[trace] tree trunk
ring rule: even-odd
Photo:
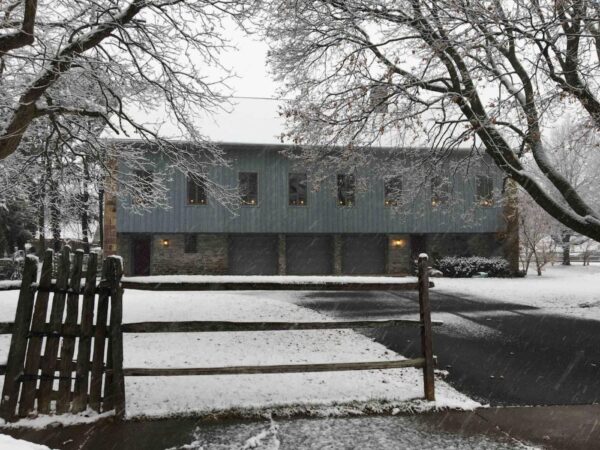
[[[562,252],[563,256],[562,261],[562,265],[566,265],[567,266],[571,265],[570,256],[570,246],[571,234],[565,231],[562,235]]]
[[[104,189],[101,188],[98,193],[98,205],[99,211],[98,217],[98,221],[99,241],[100,247],[104,252],[104,227],[103,223],[104,207]]]
[[[46,223],[45,216],[45,206],[46,190],[44,180],[42,180],[42,184],[40,190],[38,213],[39,244],[38,254],[43,255],[46,249],[45,232]]]
[[[50,182],[50,224],[53,242],[53,248],[55,252],[59,252],[61,249],[61,232],[60,221],[61,217],[60,210],[60,200],[57,187],[55,182]]]
[[[542,265],[538,256],[537,251],[534,251],[534,257],[536,265],[537,273],[538,277],[542,275],[542,270],[541,272]]]
[[[84,252],[89,254],[90,250],[89,235],[89,228],[88,205],[87,205],[89,198],[89,194],[86,186],[86,192],[83,193],[82,200],[81,225],[82,229],[82,238],[84,245]]]
[[[83,186],[81,218],[81,225],[83,238],[84,248],[84,252],[88,254],[90,253],[89,230],[89,193],[88,188],[89,176],[89,172],[87,166],[84,161],[84,171],[85,177],[83,182]]]

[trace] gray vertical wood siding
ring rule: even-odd
[[[494,232],[504,230],[506,226],[502,216],[502,205],[486,208],[474,207],[474,220],[464,220],[465,207],[458,207],[445,212],[440,208],[431,208],[429,192],[424,192],[422,201],[410,207],[408,214],[398,214],[392,209],[384,206],[384,187],[382,178],[369,178],[368,173],[358,174],[367,177],[367,189],[356,193],[356,205],[351,207],[339,207],[336,202],[335,177],[332,173],[332,185],[323,185],[317,193],[311,189],[309,176],[308,205],[303,207],[288,206],[288,173],[298,171],[297,167],[277,152],[277,146],[223,144],[232,160],[232,168],[215,168],[210,175],[218,182],[231,186],[237,186],[238,171],[258,172],[258,191],[259,203],[258,207],[242,206],[234,214],[209,197],[207,206],[187,206],[185,176],[176,173],[170,187],[170,209],[157,209],[141,214],[133,214],[119,202],[117,221],[118,232],[169,233],[389,233],[449,233]],[[454,195],[464,198],[470,210],[475,201],[475,174],[454,181]],[[494,186],[499,187],[503,181],[499,171],[492,171]]]

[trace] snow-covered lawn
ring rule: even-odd
[[[27,441],[13,438],[10,436],[4,434],[0,434],[0,449],[5,450],[50,450],[47,446],[37,444]]]
[[[527,277],[514,279],[482,278],[461,279],[435,278],[435,290],[442,293],[454,294],[466,297],[471,296],[480,300],[498,301],[525,305],[539,308],[536,313],[545,314],[567,315],[592,320],[600,320],[600,265],[583,266],[578,264],[570,266],[555,265],[546,267],[542,276],[537,276],[532,270]],[[533,313],[537,310],[530,310],[529,313]]]
[[[126,377],[127,417],[183,415],[230,414],[255,415],[271,409],[283,414],[297,411],[318,414],[358,413],[366,408],[383,411],[439,407],[474,408],[479,405],[440,380],[436,385],[437,402],[433,405],[423,401],[422,371],[410,368],[393,370],[291,374],[160,377]],[[351,330],[318,330],[314,331],[278,331],[270,332],[126,334],[124,343],[125,367],[185,367],[322,362],[348,362],[399,359],[398,355],[368,338]],[[227,320],[256,321],[309,321],[328,320],[324,315],[293,304],[293,297],[303,294],[296,292],[252,291],[220,292],[159,292],[126,290],[124,297],[124,322],[152,321]],[[14,291],[0,292],[0,321],[12,321],[18,293]],[[0,359],[6,359],[9,341],[4,335],[0,341]]]

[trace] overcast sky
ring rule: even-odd
[[[256,36],[248,36],[242,31],[232,26],[227,31],[227,37],[236,48],[223,53],[221,60],[224,66],[231,69],[237,76],[227,82],[233,92],[234,97],[226,108],[229,112],[219,112],[200,118],[199,125],[201,133],[214,141],[225,142],[268,143],[275,143],[280,142],[278,136],[283,132],[283,123],[278,114],[278,108],[281,102],[274,100],[277,96],[277,86],[268,73],[266,65],[267,45]],[[164,133],[170,133],[166,127]]]

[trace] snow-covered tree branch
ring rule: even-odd
[[[299,2],[281,0],[270,3],[266,19],[269,24],[267,35],[272,43],[271,62],[274,72],[285,85],[285,93],[295,98],[284,113],[289,118],[290,128],[285,138],[306,147],[305,153],[309,159],[318,160],[316,145],[342,145],[348,149],[342,157],[353,158],[357,148],[392,139],[403,145],[427,136],[426,145],[433,150],[424,157],[437,158],[465,145],[472,146],[474,155],[483,150],[507,176],[515,181],[548,213],[567,227],[589,237],[600,239],[600,214],[588,195],[567,178],[550,156],[544,137],[549,127],[567,110],[586,115],[592,133],[600,126],[598,37],[600,10],[597,2],[586,0],[549,1],[425,0],[377,1],[367,0]]]
[[[178,170],[201,176],[210,165],[227,163],[221,151],[206,141],[197,128],[197,115],[221,108],[227,93],[226,79],[231,75],[219,62],[219,53],[229,45],[221,33],[223,25],[239,24],[254,8],[254,0],[170,0],[34,1],[28,0],[1,4],[3,16],[0,32],[0,162],[6,171],[9,165],[16,165],[12,172],[18,175],[34,159],[51,150],[55,167],[67,162],[94,161],[95,167],[105,176],[114,176],[107,165],[112,157],[119,161],[119,169],[132,173],[152,169],[163,171],[154,177],[156,183],[151,200],[143,205],[164,206],[164,187],[158,184],[169,178],[168,171]],[[163,169],[147,157],[140,147],[107,143],[106,136],[119,139],[133,138],[151,144],[153,153],[159,153],[166,163]],[[139,182],[126,182],[118,194],[131,196],[140,193]],[[160,121],[176,122],[177,136],[161,134]],[[211,193],[226,203],[228,199],[226,191],[215,185]],[[190,145],[184,148],[167,139],[175,137],[189,141]]]

